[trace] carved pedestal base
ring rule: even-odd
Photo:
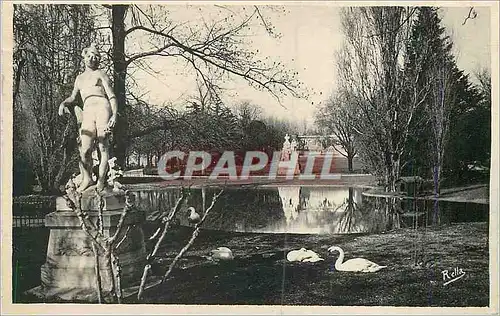
[[[96,264],[91,239],[80,225],[80,221],[75,212],[69,210],[63,198],[58,198],[56,204],[58,211],[48,214],[45,218],[45,224],[50,230],[46,261],[41,270],[41,286],[29,291],[30,293],[42,298],[75,301],[97,301]],[[121,269],[121,287],[125,288],[133,286],[139,282],[145,264],[146,252],[142,227],[145,217],[144,212],[131,211],[127,216],[122,234],[117,240],[121,240],[129,226],[127,237],[116,251]],[[125,199],[123,195],[110,195],[104,197],[104,208],[102,222],[105,236],[110,236],[114,234],[123,209]],[[98,251],[99,269],[102,291],[105,296],[109,296],[112,286],[113,278],[103,249],[96,245]],[[89,219],[98,224],[98,216],[99,198],[95,196],[83,196],[82,201],[82,209],[88,209]]]

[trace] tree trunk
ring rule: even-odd
[[[159,166],[158,165],[158,160],[159,162],[161,155],[162,157],[162,152],[160,151],[158,151],[156,155],[155,167]]]
[[[396,182],[399,178],[400,168],[400,162],[399,158],[396,159],[395,160],[393,156],[393,171],[391,187],[393,193],[394,192],[396,191]]]
[[[16,104],[16,100],[19,92],[20,83],[21,79],[21,75],[23,70],[24,64],[25,66],[26,60],[24,59],[22,59],[17,66],[17,68],[15,72],[14,83],[13,102],[14,106]]]
[[[112,5],[112,25],[113,47],[113,70],[114,92],[116,96],[118,105],[118,115],[114,133],[114,143],[115,141],[114,155],[117,159],[117,164],[123,168],[125,164],[126,152],[128,144],[128,122],[126,108],[126,88],[125,83],[127,67],[125,56],[125,38],[126,34],[125,29],[125,15],[128,5]]]
[[[353,171],[353,155],[351,154],[349,154],[347,158],[348,160],[348,169],[349,173],[352,173]]]
[[[400,166],[399,167],[400,163],[399,157],[393,154],[387,153],[386,154],[386,167],[385,176],[386,184],[385,182],[386,188],[386,192],[396,192],[396,182],[399,178]]]
[[[433,168],[434,191],[434,197],[433,218],[433,224],[439,225],[440,224],[439,215],[439,202],[438,200],[440,192],[440,178],[441,168],[438,162]]]
[[[356,206],[354,200],[354,189],[353,187],[349,187],[348,206],[348,208],[347,209],[352,211],[353,213],[356,209]]]
[[[47,179],[49,177],[41,176],[41,172],[38,170],[36,171],[35,172],[37,181],[41,189],[41,193],[44,195],[48,195],[49,194],[52,192],[52,187]]]

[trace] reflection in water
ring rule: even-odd
[[[282,201],[282,206],[286,221],[270,223],[267,227],[258,231],[279,232],[304,233],[316,233],[320,234],[333,233],[350,233],[373,232],[385,230],[388,223],[386,213],[382,208],[372,207],[368,208],[364,207],[362,199],[361,190],[352,188],[342,187],[277,187]]]
[[[289,223],[296,220],[298,216],[299,203],[300,191],[300,187],[294,186],[289,186],[287,187],[278,187],[278,190],[281,201],[284,214],[287,223]]]
[[[345,187],[317,187],[281,186],[249,189],[237,188],[228,188],[220,197],[211,213],[203,224],[203,228],[230,231],[253,232],[333,234],[348,233],[367,233],[380,232],[403,226],[414,226],[414,221],[419,220],[418,226],[432,224],[432,216],[420,216],[426,212],[432,213],[429,202],[413,202],[413,213],[406,207],[389,207],[387,199],[362,196],[362,189]],[[165,210],[171,209],[180,195],[180,189],[172,188],[161,191],[144,191],[136,192],[138,196],[138,207],[146,211],[149,220],[153,220]],[[478,220],[487,221],[488,207],[457,207],[451,203],[439,203],[444,205],[441,220],[445,222]],[[194,206],[200,214],[211,202],[212,196],[220,189],[216,188],[195,189],[176,217],[181,225],[189,226],[187,207]],[[403,210],[406,215],[400,217],[393,209]],[[457,216],[457,211],[466,214]]]
[[[316,187],[282,186],[283,187],[248,189],[227,189],[219,199],[203,226],[212,229],[247,232],[304,233],[344,233],[373,232],[387,229],[388,223],[384,208],[368,203],[364,203],[360,189],[341,187]],[[180,189],[169,189],[161,191],[144,191],[138,192],[138,207],[145,210],[149,220],[154,220],[162,211],[173,207],[180,194]],[[178,220],[181,225],[189,226],[187,206],[193,206],[202,213],[203,207],[203,190],[194,190],[193,194],[189,197],[187,203],[178,214]],[[219,189],[207,188],[206,193],[205,204],[210,204],[212,195]]]
[[[137,198],[136,203],[137,208],[144,210],[147,215],[147,220],[152,221],[156,220],[159,215],[164,211],[173,208],[177,200],[181,194],[180,190],[168,189],[170,190],[152,190],[134,191]]]

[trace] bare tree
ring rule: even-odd
[[[335,150],[348,159],[348,168],[349,172],[353,172],[353,160],[357,152],[355,144],[355,137],[356,133],[355,128],[356,112],[356,106],[349,105],[349,99],[346,92],[340,92],[333,95],[323,106],[319,107],[316,116],[316,124],[322,129],[325,134],[334,134],[338,140],[338,144],[334,145]],[[341,146],[342,150],[337,147]]]
[[[245,129],[251,121],[260,119],[262,115],[262,107],[256,104],[253,104],[249,101],[244,101],[237,104],[233,106],[233,111],[236,116],[240,121],[243,128]]]
[[[53,193],[59,191],[59,184],[63,182],[69,168],[75,161],[72,157],[76,158],[76,119],[62,119],[57,116],[58,100],[71,91],[71,84],[80,70],[80,54],[82,49],[88,45],[91,39],[93,27],[89,6],[73,5],[36,5],[16,4],[14,8],[14,87],[14,125],[15,133],[14,148],[17,157],[27,155],[32,169],[41,188],[44,193]]]
[[[445,151],[448,143],[451,116],[458,100],[458,94],[466,92],[461,90],[458,83],[465,78],[462,72],[458,70],[451,51],[452,43],[450,39],[445,33],[445,29],[441,25],[437,8],[423,7],[418,9],[418,16],[412,31],[412,40],[408,47],[409,61],[407,67],[408,76],[412,85],[415,90],[425,91],[423,102],[424,106],[420,112],[422,120],[421,124],[415,125],[428,131],[424,132],[417,132],[427,144],[430,153],[429,157],[432,162],[432,173],[435,195],[439,196]]]
[[[265,7],[257,6],[216,6],[212,7],[202,6],[192,6],[188,7],[197,18],[187,21],[175,21],[170,18],[167,6],[151,5],[105,5],[111,10],[112,22],[114,87],[119,107],[119,118],[117,124],[116,155],[121,165],[125,159],[125,150],[128,144],[128,121],[126,117],[126,88],[127,70],[132,64],[139,65],[145,58],[155,56],[167,58],[174,58],[183,62],[199,76],[207,89],[215,93],[221,81],[231,77],[243,79],[254,87],[268,92],[279,100],[284,95],[300,96],[301,86],[297,79],[297,73],[289,71],[281,62],[257,59],[257,52],[249,49],[249,40],[256,26],[263,26],[266,32],[272,36],[278,36],[273,27],[264,15]],[[127,43],[139,37],[146,39],[151,48],[135,52],[126,50]],[[210,78],[207,74],[214,74]],[[212,12],[212,18],[208,17]]]
[[[340,53],[339,72],[341,76],[341,86],[352,94],[359,111],[360,119],[355,121],[361,146],[371,147],[372,151],[372,167],[384,166],[384,178],[387,190],[395,192],[395,182],[399,177],[401,158],[404,149],[405,141],[417,102],[405,102],[404,98],[406,90],[404,69],[405,51],[409,33],[409,22],[415,9],[399,7],[367,7],[365,8],[348,8],[342,11],[342,24],[346,39],[344,48]]]
[[[433,80],[433,85],[430,100],[426,103],[426,108],[432,132],[431,143],[431,149],[433,160],[433,175],[435,194],[439,196],[444,154],[447,142],[450,120],[451,108],[454,104],[454,80],[451,65],[444,61],[440,63],[436,63],[433,70],[437,79]]]
[[[397,7],[369,7],[367,8],[349,8],[342,11],[342,24],[345,35],[345,44],[339,55],[339,73],[341,77],[340,86],[351,94],[358,111],[358,119],[354,121],[360,152],[371,166],[372,171],[382,176],[388,191],[396,191],[395,181],[399,178],[401,169],[405,163],[402,159],[416,110],[421,107],[431,90],[431,84],[422,84],[423,65],[430,62],[430,46],[428,41],[417,40],[422,53],[413,59],[414,68],[408,69],[407,65],[412,57],[406,49],[412,40],[411,36],[412,26],[416,16],[417,8]]]

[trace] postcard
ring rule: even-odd
[[[328,2],[231,2],[223,1],[115,2],[3,1],[2,12],[2,314],[168,314],[498,314],[498,53],[499,5],[496,1],[452,2]]]

